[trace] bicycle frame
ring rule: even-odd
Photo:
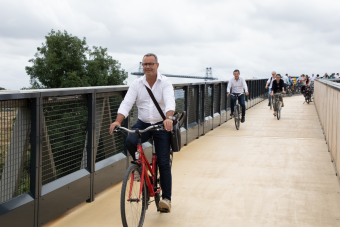
[[[161,188],[155,191],[154,189],[157,185],[157,183],[155,177],[156,166],[157,158],[155,153],[153,150],[152,157],[152,166],[150,166],[149,162],[144,153],[142,146],[141,137],[140,133],[138,133],[139,137],[139,141],[137,147],[137,151],[139,154],[139,159],[133,162],[143,167],[142,168],[142,173],[140,179],[140,189],[138,201],[142,200],[141,199],[142,192],[144,181],[144,177],[148,188],[149,196],[150,197],[154,197],[157,192],[158,194],[161,190]],[[131,197],[132,189],[134,181],[134,173],[132,173],[132,179],[130,183],[129,198]],[[145,177],[145,175],[148,175],[147,172],[148,171],[151,173],[154,184],[151,183],[149,177]]]

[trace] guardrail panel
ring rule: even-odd
[[[0,203],[7,201],[17,196],[30,191],[30,167],[31,147],[30,143],[31,123],[31,105],[29,99],[25,99],[21,100],[0,101]]]
[[[43,101],[42,131],[42,185],[44,185],[69,174],[85,168],[87,168],[86,141],[88,115],[87,100],[85,96],[74,96],[70,97],[59,97],[45,98]]]
[[[112,156],[119,153],[124,152],[124,138],[122,133],[109,135],[109,130],[111,123],[115,121],[117,114],[118,109],[123,99],[122,92],[111,92],[109,93],[98,93],[96,96],[96,137],[94,147],[95,155],[96,159],[96,163]]]

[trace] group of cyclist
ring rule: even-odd
[[[172,181],[171,168],[169,164],[170,144],[170,132],[173,128],[173,119],[175,108],[175,99],[173,86],[169,78],[160,74],[158,70],[159,65],[157,55],[150,53],[143,56],[142,61],[144,76],[135,80],[128,90],[128,91],[118,110],[116,119],[110,126],[110,135],[116,128],[120,128],[123,121],[128,115],[134,103],[136,103],[138,110],[138,122],[131,127],[133,129],[143,130],[151,126],[160,124],[164,125],[164,131],[150,131],[141,133],[141,143],[146,142],[152,135],[154,143],[160,175],[160,182],[162,190],[162,199],[159,203],[160,208],[169,212],[171,208]],[[240,71],[236,69],[233,73],[234,77],[228,84],[227,91],[227,96],[229,96],[231,89],[233,94],[237,94],[238,99],[242,108],[242,124],[245,120],[245,102],[243,94],[249,95],[247,85],[244,78],[240,77]],[[139,140],[137,134],[128,134],[125,144],[133,159],[136,160],[135,155],[137,148],[136,144]],[[231,102],[231,115],[233,115],[234,108],[234,104],[236,97],[232,95]],[[162,119],[161,112],[166,116],[165,119]],[[153,100],[151,96],[151,92],[155,94]],[[159,109],[154,103],[158,101]],[[136,177],[140,178],[136,172]]]
[[[134,103],[136,103],[138,110],[138,122],[130,128],[142,130],[154,125],[161,124],[165,127],[163,131],[141,132],[141,142],[145,142],[152,136],[154,141],[157,159],[160,175],[160,182],[162,189],[162,199],[159,203],[160,207],[170,212],[171,208],[172,181],[171,172],[171,168],[169,164],[170,142],[170,132],[173,127],[173,119],[175,108],[175,101],[174,90],[171,81],[166,77],[162,75],[158,72],[159,63],[156,55],[151,53],[143,56],[143,66],[144,76],[134,81],[130,87],[125,97],[118,110],[116,119],[110,126],[111,135],[116,127],[121,127],[121,123],[128,115]],[[233,73],[233,77],[229,82],[227,88],[227,98],[231,93],[231,116],[233,116],[235,103],[237,98],[242,109],[242,118],[241,122],[245,123],[245,113],[246,111],[244,94],[249,95],[247,85],[245,79],[240,76],[240,72],[237,68]],[[266,88],[269,88],[268,97],[270,106],[272,101],[271,96],[277,93],[285,93],[286,87],[294,85],[292,78],[287,75],[283,76],[272,71],[272,76],[267,80]],[[133,159],[135,160],[135,153],[137,149],[138,137],[136,134],[129,134],[126,140],[126,146]],[[303,89],[312,80],[302,75],[299,79],[299,83],[301,84]],[[151,100],[150,91],[155,94],[156,100]],[[158,110],[153,102],[158,102],[160,107]],[[159,112],[162,111],[166,117],[162,118]],[[274,115],[276,115],[276,105],[274,105]],[[280,100],[284,106],[281,95]]]
[[[282,107],[284,107],[282,96],[276,96],[273,95],[276,93],[286,93],[285,90],[285,89],[289,84],[290,79],[289,78],[287,75],[282,78],[280,74],[276,74],[276,73],[274,70],[272,73],[272,77],[269,78],[266,85],[266,90],[268,87],[268,99],[269,101],[268,106],[270,106],[277,101],[277,97],[279,98],[282,103]],[[275,105],[273,105],[274,112],[273,115],[276,116],[277,110],[277,106]],[[271,96],[274,96],[274,99],[275,100],[272,100]],[[273,103],[270,102],[274,101],[273,102]]]

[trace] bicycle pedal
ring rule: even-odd
[[[170,213],[168,209],[162,208],[160,208],[160,212],[163,213]]]

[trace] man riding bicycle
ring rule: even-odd
[[[287,90],[287,86],[289,85],[289,79],[288,74],[284,75],[282,77],[283,83],[284,81],[285,90]]]
[[[239,76],[240,74],[240,72],[237,68],[233,73],[234,77],[229,81],[227,89],[227,97],[229,97],[230,89],[232,89],[232,93],[236,95],[237,93],[238,97],[238,100],[242,108],[242,117],[241,122],[244,123],[245,121],[245,100],[243,95],[239,95],[245,91],[247,96],[248,94],[249,96],[248,89],[248,88],[244,78]],[[233,96],[231,98],[231,112],[230,116],[233,116],[234,108],[234,104],[236,100],[236,98],[237,97]]]
[[[269,86],[268,95],[268,99],[269,101],[268,106],[272,105],[271,104],[271,94],[273,81],[276,79],[276,73],[274,70],[272,73],[272,78],[271,76],[268,80],[265,88],[267,89]]]
[[[303,94],[305,94],[306,82],[305,76],[303,73],[299,79],[301,87],[301,94],[305,95]]]
[[[271,96],[275,95],[273,94],[275,93],[279,93],[281,92],[285,93],[284,82],[281,78],[281,75],[279,74],[276,75],[276,80],[274,80],[272,89]],[[274,112],[273,115],[276,116],[277,108],[277,106],[275,104],[277,100],[277,96],[274,96],[273,104],[274,108]],[[283,99],[281,95],[280,98],[279,98],[282,103],[282,108],[283,106]]]
[[[110,129],[111,134],[116,126],[120,127],[122,122],[128,115],[135,101],[138,108],[138,121],[132,127],[132,129],[145,129],[151,125],[163,123],[165,131],[149,131],[141,133],[142,143],[143,143],[149,140],[152,135],[153,139],[157,158],[157,164],[159,168],[162,192],[162,199],[159,204],[160,208],[167,209],[170,213],[171,205],[171,200],[172,180],[170,162],[170,132],[173,128],[173,116],[175,108],[175,103],[174,90],[170,79],[158,73],[159,62],[156,55],[151,53],[144,55],[142,65],[143,66],[144,76],[135,80],[129,88],[127,93],[118,110],[118,114],[115,122],[111,124]],[[125,142],[126,147],[135,161],[135,153],[137,149],[138,138],[138,134],[129,134]],[[146,87],[151,89],[164,114],[166,115],[166,119],[163,121],[162,117],[158,111],[147,90]]]

